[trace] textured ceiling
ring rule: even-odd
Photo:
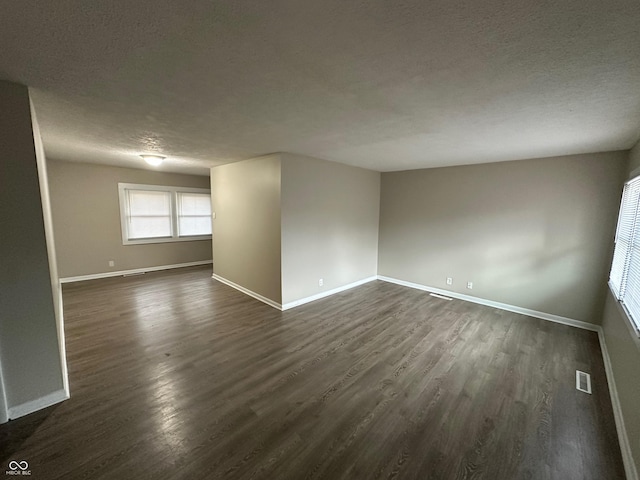
[[[579,0],[545,1],[515,0],[343,1],[248,0],[172,2],[164,0],[111,1],[59,0],[48,2],[0,0],[0,78],[30,85],[48,156],[57,159],[140,166],[139,153],[158,151],[169,157],[163,169],[206,174],[206,167],[279,151],[288,151],[384,171],[518,159],[630,148],[640,135],[640,3],[636,0]]]

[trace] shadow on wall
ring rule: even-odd
[[[538,297],[545,298],[548,293],[556,292],[560,289],[580,288],[580,284],[583,279],[579,273],[582,266],[584,255],[584,248],[578,245],[569,245],[544,248],[537,247],[512,249],[508,243],[522,240],[516,236],[509,236],[505,238],[506,244],[501,247],[491,246],[483,251],[474,251],[483,259],[474,275],[478,283],[482,282],[489,285],[498,286],[496,292],[514,293],[523,289],[528,290],[534,288]],[[542,281],[549,278],[548,282]],[[474,253],[472,248],[470,254]]]
[[[523,228],[505,229],[503,234],[485,240],[482,244],[485,249],[484,261],[479,265],[481,278],[488,285],[497,286],[495,294],[537,303],[548,308],[561,309],[568,299],[574,299],[574,305],[581,306],[584,312],[601,312],[606,298],[606,284],[612,251],[611,240],[613,233],[596,228],[583,210],[572,215],[566,212],[562,221],[552,215],[530,212],[526,225],[513,223]],[[583,317],[584,320],[596,321],[598,319]],[[572,313],[568,311],[563,315],[571,317]],[[600,252],[597,256],[592,252]]]
[[[604,307],[606,276],[606,260],[589,258],[587,247],[574,238],[567,236],[564,242],[559,242],[551,236],[542,236],[536,239],[531,235],[509,232],[489,245],[471,245],[469,254],[481,257],[470,275],[479,286],[478,293],[485,293],[490,299],[550,313],[554,313],[576,319],[577,312],[582,311],[580,320],[593,321],[588,312],[599,312]],[[574,308],[566,308],[572,303]]]
[[[522,209],[516,212],[490,211],[477,216],[448,217],[435,214],[417,224],[413,222],[399,223],[396,219],[395,248],[386,254],[387,270],[383,274],[435,287],[452,289],[444,284],[446,277],[454,277],[453,290],[486,299],[590,322],[597,322],[593,312],[600,312],[604,305],[608,264],[608,255],[594,255],[593,252],[608,252],[610,248],[605,236],[600,233],[594,238],[594,225],[577,215],[561,227],[543,211]],[[468,280],[474,283],[473,291],[466,290]]]
[[[626,156],[623,151],[467,166],[440,168],[411,172],[392,172],[383,174],[380,225],[380,274],[429,286],[443,288],[507,304],[599,324],[606,294],[606,285],[623,179],[626,175]],[[446,277],[453,277],[453,286],[447,287]],[[468,281],[474,282],[472,292],[465,287]]]

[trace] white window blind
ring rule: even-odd
[[[179,235],[183,236],[208,235],[212,233],[211,208],[211,198],[209,194],[177,192],[178,206],[178,223]]]
[[[118,183],[122,232],[122,241],[124,245],[152,243],[186,241],[211,239],[212,228],[210,191],[206,189],[151,185],[132,184]]]
[[[134,190],[126,190],[128,205],[128,237],[132,239],[172,237],[171,196],[170,192],[158,191]]]
[[[640,330],[640,210],[640,176],[625,184],[620,210],[615,240],[614,255],[610,275],[610,284],[614,293],[623,306],[634,325],[636,330]]]

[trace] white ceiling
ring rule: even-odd
[[[0,5],[0,78],[30,85],[48,156],[52,158],[141,167],[140,153],[158,151],[169,157],[162,169],[207,174],[206,167],[279,151],[288,151],[383,171],[487,162],[631,148],[640,135],[640,2],[636,0],[490,0],[346,1],[242,0],[181,2],[162,0],[111,1],[61,0],[46,2],[1,0]]]

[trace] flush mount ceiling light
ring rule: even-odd
[[[140,155],[148,164],[154,166],[158,166],[162,163],[165,158],[164,156],[152,154],[143,154],[141,155]]]

